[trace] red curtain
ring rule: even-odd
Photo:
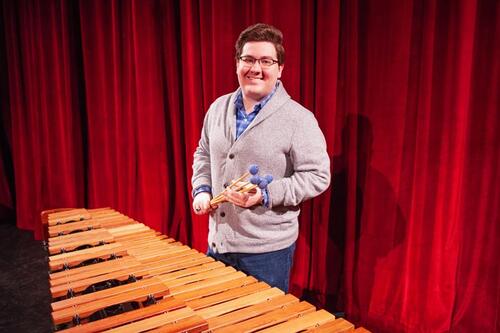
[[[34,231],[37,237],[41,237],[40,210],[58,207],[112,207],[202,251],[206,250],[207,219],[193,216],[190,209],[190,183],[192,155],[200,134],[204,114],[214,98],[237,88],[233,45],[240,31],[254,22],[267,22],[283,30],[287,55],[283,80],[290,95],[314,112],[325,134],[332,161],[333,184],[328,192],[303,205],[300,232],[291,283],[291,292],[333,312],[345,311],[347,318],[376,332],[500,332],[500,272],[495,258],[500,251],[500,88],[500,2],[493,0],[425,1],[368,0],[268,1],[33,1],[3,2],[0,8],[0,91],[2,115],[0,134],[0,218],[15,211],[18,227]]]

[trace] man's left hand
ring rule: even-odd
[[[251,207],[255,205],[261,205],[263,198],[261,189],[257,187],[257,188],[251,191],[244,193],[242,193],[228,189],[224,192],[224,197],[230,202],[238,206],[246,208]]]

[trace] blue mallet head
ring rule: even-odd
[[[263,177],[258,185],[260,189],[265,189],[267,187],[268,183],[269,182],[265,179]]]
[[[258,165],[252,164],[254,165],[250,165],[249,170],[250,174],[255,175],[257,175],[259,171],[259,169]]]
[[[269,174],[268,174],[264,176],[264,180],[265,178],[268,184],[272,182],[273,180],[273,176]]]
[[[250,183],[256,185],[257,185],[261,182],[261,178],[257,175],[252,175],[250,178]]]

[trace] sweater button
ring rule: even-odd
[[[232,152],[230,155],[229,153],[229,158],[232,159],[234,158],[234,154]]]
[[[223,212],[221,212],[220,215],[221,217],[225,217],[225,213]]]

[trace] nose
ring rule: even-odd
[[[250,68],[251,71],[255,71],[260,72],[262,69],[260,62],[261,61],[255,61],[255,62]]]

